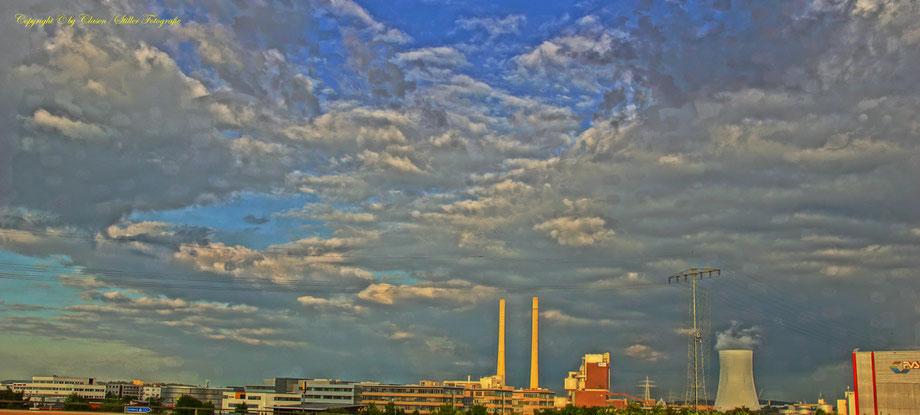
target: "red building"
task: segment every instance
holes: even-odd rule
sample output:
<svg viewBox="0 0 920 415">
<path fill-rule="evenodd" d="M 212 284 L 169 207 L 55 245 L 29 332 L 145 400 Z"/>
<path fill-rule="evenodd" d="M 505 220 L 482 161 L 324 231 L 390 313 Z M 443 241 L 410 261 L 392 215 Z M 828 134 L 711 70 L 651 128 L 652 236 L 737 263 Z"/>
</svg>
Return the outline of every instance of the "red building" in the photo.
<svg viewBox="0 0 920 415">
<path fill-rule="evenodd" d="M 603 354 L 588 354 L 583 356 L 581 365 L 578 372 L 569 372 L 569 376 L 565 380 L 565 388 L 569 393 L 569 399 L 572 404 L 579 407 L 608 406 L 608 396 L 610 392 L 610 356 L 608 352 Z"/>
</svg>

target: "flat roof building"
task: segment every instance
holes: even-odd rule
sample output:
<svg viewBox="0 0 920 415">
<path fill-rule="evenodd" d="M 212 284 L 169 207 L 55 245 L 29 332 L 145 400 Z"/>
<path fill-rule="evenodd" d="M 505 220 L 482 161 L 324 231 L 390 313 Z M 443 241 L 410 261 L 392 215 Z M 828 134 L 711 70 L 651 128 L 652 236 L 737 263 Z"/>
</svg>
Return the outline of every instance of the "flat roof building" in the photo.
<svg viewBox="0 0 920 415">
<path fill-rule="evenodd" d="M 244 388 L 220 388 L 196 386 L 178 385 L 165 385 L 161 387 L 161 397 L 164 406 L 174 406 L 176 402 L 181 396 L 186 395 L 193 397 L 203 402 L 210 402 L 217 408 L 221 408 L 223 396 L 224 392 L 242 392 Z"/>
<path fill-rule="evenodd" d="M 368 405 L 373 404 L 381 409 L 392 401 L 398 410 L 400 409 L 410 413 L 416 410 L 423 414 L 430 413 L 445 405 L 451 405 L 459 409 L 466 408 L 465 395 L 465 388 L 461 386 L 445 386 L 441 382 L 427 381 L 422 381 L 415 385 L 403 385 L 372 383 L 368 382 L 360 384 L 361 392 L 361 405 Z"/>
<path fill-rule="evenodd" d="M 274 412 L 272 408 L 278 406 L 297 406 L 301 404 L 301 397 L 300 393 L 293 393 L 257 392 L 247 390 L 243 392 L 235 391 L 223 391 L 220 408 L 222 413 L 230 413 L 234 411 L 238 405 L 245 404 L 248 412 L 261 414 L 272 413 Z"/>
<path fill-rule="evenodd" d="M 511 386 L 505 386 L 503 376 L 498 375 L 481 378 L 477 381 L 445 381 L 444 384 L 448 386 L 458 386 L 464 388 L 464 402 L 471 407 L 475 405 L 480 405 L 486 408 L 489 413 L 510 413 L 514 412 L 513 399 L 513 392 L 514 388 Z"/>
<path fill-rule="evenodd" d="M 920 406 L 920 350 L 902 351 L 860 351 L 858 349 L 853 352 L 852 358 L 855 394 L 851 411 L 857 415 L 916 415 Z"/>
<path fill-rule="evenodd" d="M 92 378 L 60 377 L 56 376 L 39 376 L 33 377 L 31 382 L 14 382 L 10 386 L 14 392 L 23 392 L 23 397 L 33 402 L 59 403 L 64 402 L 69 395 L 74 394 L 90 400 L 101 400 L 105 398 L 106 386 L 98 383 Z"/>
</svg>

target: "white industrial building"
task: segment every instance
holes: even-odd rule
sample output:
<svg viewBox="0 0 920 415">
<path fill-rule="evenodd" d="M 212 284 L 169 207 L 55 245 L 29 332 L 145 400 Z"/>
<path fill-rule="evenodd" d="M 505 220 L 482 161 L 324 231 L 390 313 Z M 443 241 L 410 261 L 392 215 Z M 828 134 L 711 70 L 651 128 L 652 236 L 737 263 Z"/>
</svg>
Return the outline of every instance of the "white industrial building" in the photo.
<svg viewBox="0 0 920 415">
<path fill-rule="evenodd" d="M 225 392 L 238 392 L 242 388 L 219 388 L 204 386 L 170 385 L 162 385 L 160 391 L 163 405 L 168 406 L 174 406 L 179 398 L 184 395 L 190 396 L 203 402 L 209 402 L 219 409 L 222 405 L 222 397 Z"/>
<path fill-rule="evenodd" d="M 353 382 L 348 382 L 336 380 L 322 379 L 312 379 L 303 381 L 301 385 L 302 401 L 304 403 L 355 404 L 360 402 L 360 385 Z"/>
<path fill-rule="evenodd" d="M 245 402 L 248 412 L 261 413 L 271 412 L 273 407 L 282 406 L 293 406 L 301 404 L 301 397 L 300 393 L 253 392 L 252 392 L 248 391 L 244 392 L 224 392 L 221 402 L 221 412 L 233 412 L 236 406 Z"/>
<path fill-rule="evenodd" d="M 861 351 L 857 349 L 852 356 L 855 394 L 850 409 L 851 413 L 858 415 L 915 415 L 920 413 L 920 350 L 896 351 Z"/>
<path fill-rule="evenodd" d="M 354 405 L 360 401 L 360 386 L 352 382 L 324 379 L 307 379 L 278 378 L 265 380 L 261 385 L 246 385 L 243 391 L 224 391 L 221 403 L 221 411 L 226 412 L 232 412 L 240 403 L 245 403 L 249 412 L 262 413 L 270 413 L 280 408 L 300 408 L 304 405 L 329 405 L 333 407 L 337 405 Z"/>
<path fill-rule="evenodd" d="M 33 402 L 60 403 L 65 401 L 68 396 L 75 394 L 89 400 L 101 400 L 105 398 L 106 388 L 105 384 L 99 384 L 92 378 L 60 377 L 56 376 L 40 376 L 32 377 L 32 382 L 14 382 L 10 387 L 15 392 L 22 392 L 24 397 Z"/>
</svg>

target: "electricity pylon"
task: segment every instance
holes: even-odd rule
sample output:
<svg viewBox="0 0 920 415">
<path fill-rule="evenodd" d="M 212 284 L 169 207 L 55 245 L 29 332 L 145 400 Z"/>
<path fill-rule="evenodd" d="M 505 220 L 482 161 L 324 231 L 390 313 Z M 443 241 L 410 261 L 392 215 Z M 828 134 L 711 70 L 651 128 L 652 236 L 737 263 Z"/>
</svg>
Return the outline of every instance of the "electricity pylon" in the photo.
<svg viewBox="0 0 920 415">
<path fill-rule="evenodd" d="M 637 386 L 643 390 L 643 399 L 647 405 L 651 402 L 651 398 L 650 389 L 657 387 L 654 381 L 650 381 L 647 375 L 645 380 L 640 382 Z"/>
<path fill-rule="evenodd" d="M 708 290 L 698 288 L 698 283 L 704 276 L 711 277 L 713 273 L 720 275 L 720 269 L 708 268 L 689 268 L 689 269 L 669 277 L 667 283 L 675 282 L 680 283 L 682 277 L 684 282 L 689 282 L 688 327 L 688 354 L 687 387 L 685 398 L 685 404 L 690 405 L 691 401 L 695 413 L 699 412 L 700 401 L 708 402 L 708 395 L 706 391 L 705 380 L 706 375 L 705 366 L 707 362 L 708 350 L 708 339 L 711 323 L 711 304 Z"/>
</svg>

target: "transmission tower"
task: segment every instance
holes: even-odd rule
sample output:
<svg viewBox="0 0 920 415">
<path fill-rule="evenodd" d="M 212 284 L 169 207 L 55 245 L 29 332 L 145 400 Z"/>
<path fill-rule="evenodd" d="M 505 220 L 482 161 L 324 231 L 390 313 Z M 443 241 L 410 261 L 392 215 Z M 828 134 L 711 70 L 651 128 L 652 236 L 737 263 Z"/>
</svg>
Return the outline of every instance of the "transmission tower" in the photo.
<svg viewBox="0 0 920 415">
<path fill-rule="evenodd" d="M 651 396 L 650 389 L 657 387 L 654 381 L 650 381 L 647 375 L 645 381 L 640 381 L 637 387 L 643 391 L 643 399 L 647 405 L 651 400 Z"/>
<path fill-rule="evenodd" d="M 720 275 L 720 269 L 708 268 L 689 268 L 689 269 L 669 277 L 667 282 L 686 282 L 685 286 L 689 290 L 687 315 L 688 319 L 688 353 L 687 386 L 685 397 L 685 404 L 692 406 L 696 414 L 699 410 L 700 402 L 708 403 L 708 396 L 705 383 L 706 373 L 705 367 L 709 356 L 709 337 L 711 322 L 711 298 L 707 289 L 698 287 L 698 283 L 704 276 L 711 278 L 713 273 Z"/>
</svg>

